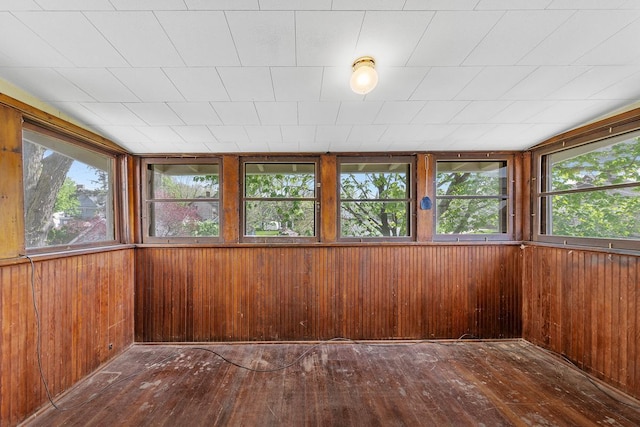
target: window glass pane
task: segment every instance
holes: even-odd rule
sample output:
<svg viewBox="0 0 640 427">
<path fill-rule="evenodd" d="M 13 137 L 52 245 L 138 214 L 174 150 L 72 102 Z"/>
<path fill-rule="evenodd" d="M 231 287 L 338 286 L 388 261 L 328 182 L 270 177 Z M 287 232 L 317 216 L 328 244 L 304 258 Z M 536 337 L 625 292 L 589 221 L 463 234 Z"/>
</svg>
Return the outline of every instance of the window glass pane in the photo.
<svg viewBox="0 0 640 427">
<path fill-rule="evenodd" d="M 218 217 L 219 206 L 217 201 L 187 201 L 183 202 L 154 202 L 150 204 L 150 225 L 149 235 L 157 237 L 211 237 L 219 235 L 219 215 Z"/>
<path fill-rule="evenodd" d="M 150 198 L 155 199 L 185 199 L 208 198 L 217 198 L 219 190 L 219 168 L 218 164 L 154 164 L 149 166 L 149 170 L 151 174 L 150 183 Z"/>
<path fill-rule="evenodd" d="M 470 199 L 450 198 L 445 199 L 441 199 L 437 201 L 436 212 L 437 217 L 436 230 L 437 234 L 472 234 L 507 233 L 507 201 L 495 198 Z"/>
<path fill-rule="evenodd" d="M 340 169 L 340 190 L 342 199 L 354 200 L 405 199 L 409 197 L 408 186 L 409 164 L 403 163 L 342 163 Z"/>
<path fill-rule="evenodd" d="M 245 201 L 245 236 L 270 237 L 286 236 L 293 237 L 309 237 L 315 235 L 315 201 L 311 200 L 305 200 L 295 201 L 291 200 L 285 201 L 275 201 L 266 200 L 262 201 Z"/>
<path fill-rule="evenodd" d="M 393 237 L 408 236 L 408 215 L 410 207 L 410 202 L 353 201 L 348 202 L 342 202 L 340 206 L 341 235 L 344 237 Z"/>
<path fill-rule="evenodd" d="M 436 194 L 440 196 L 481 195 L 500 195 L 505 193 L 507 172 L 506 169 L 506 162 L 484 161 L 467 161 L 461 162 L 455 161 L 437 161 Z"/>
<path fill-rule="evenodd" d="M 548 155 L 546 160 L 549 165 L 549 173 L 550 177 L 547 191 L 555 191 L 640 182 L 640 137 L 636 136 L 606 140 L 561 151 Z"/>
<path fill-rule="evenodd" d="M 341 237 L 360 237 L 364 238 L 387 237 L 410 237 L 410 211 L 411 207 L 410 174 L 410 164 L 406 162 L 391 162 L 352 163 L 344 162 L 340 164 L 340 231 Z"/>
<path fill-rule="evenodd" d="M 218 163 L 156 163 L 147 165 L 148 173 L 148 233 L 150 237 L 177 238 L 218 237 L 220 232 L 219 213 L 219 206 L 220 168 Z"/>
<path fill-rule="evenodd" d="M 640 239 L 640 187 L 631 187 L 564 194 L 545 197 L 546 201 L 545 205 L 550 217 L 547 221 L 547 229 L 551 235 L 582 237 L 601 237 L 623 239 Z"/>
<path fill-rule="evenodd" d="M 69 143 L 51 136 L 23 129 L 23 166 L 25 217 L 25 238 L 27 248 L 39 248 L 57 245 L 70 245 L 109 241 L 114 240 L 113 167 L 113 158 Z"/>
<path fill-rule="evenodd" d="M 485 234 L 508 233 L 507 161 L 480 161 L 470 160 L 468 161 L 438 161 L 436 173 L 436 234 Z"/>
<path fill-rule="evenodd" d="M 245 197 L 250 198 L 315 198 L 315 164 L 311 163 L 245 163 Z"/>
</svg>

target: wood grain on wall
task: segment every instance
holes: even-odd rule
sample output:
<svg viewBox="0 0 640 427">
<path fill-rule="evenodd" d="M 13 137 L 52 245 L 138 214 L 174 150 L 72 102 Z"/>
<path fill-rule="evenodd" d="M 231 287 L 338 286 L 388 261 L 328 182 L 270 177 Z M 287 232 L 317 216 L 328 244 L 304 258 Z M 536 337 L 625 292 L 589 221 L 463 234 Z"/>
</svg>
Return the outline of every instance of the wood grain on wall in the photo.
<svg viewBox="0 0 640 427">
<path fill-rule="evenodd" d="M 0 267 L 1 356 L 0 361 L 0 425 L 15 425 L 48 401 L 46 391 L 41 381 L 37 357 L 38 339 L 40 339 L 43 373 L 52 395 L 56 396 L 68 389 L 99 366 L 119 353 L 133 342 L 133 280 L 134 274 L 133 249 L 129 249 L 34 261 L 34 290 L 40 321 L 40 335 L 35 314 L 31 281 L 32 267 L 29 262 Z"/>
<path fill-rule="evenodd" d="M 523 265 L 523 337 L 529 341 L 567 357 L 580 368 L 630 394 L 640 398 L 640 324 L 640 257 L 606 252 L 535 246 L 528 246 L 525 250 Z"/>
<path fill-rule="evenodd" d="M 480 338 L 508 338 L 521 336 L 520 248 L 513 245 L 452 245 L 448 246 L 396 245 L 340 246 L 189 248 L 137 248 L 136 253 L 136 341 L 230 341 L 271 340 L 316 340 L 344 337 L 354 339 L 400 339 L 459 338 L 465 334 Z"/>
</svg>

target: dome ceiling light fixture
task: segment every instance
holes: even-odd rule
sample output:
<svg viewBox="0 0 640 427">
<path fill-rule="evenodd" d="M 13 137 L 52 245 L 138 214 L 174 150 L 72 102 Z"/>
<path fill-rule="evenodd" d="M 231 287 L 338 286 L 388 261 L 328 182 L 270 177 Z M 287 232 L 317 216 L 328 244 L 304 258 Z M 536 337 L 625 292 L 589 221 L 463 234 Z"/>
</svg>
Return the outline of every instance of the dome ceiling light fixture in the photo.
<svg viewBox="0 0 640 427">
<path fill-rule="evenodd" d="M 378 76 L 375 67 L 375 61 L 372 57 L 364 56 L 355 60 L 352 66 L 353 72 L 350 81 L 350 88 L 356 93 L 363 95 L 367 94 L 375 88 L 378 82 Z"/>
</svg>

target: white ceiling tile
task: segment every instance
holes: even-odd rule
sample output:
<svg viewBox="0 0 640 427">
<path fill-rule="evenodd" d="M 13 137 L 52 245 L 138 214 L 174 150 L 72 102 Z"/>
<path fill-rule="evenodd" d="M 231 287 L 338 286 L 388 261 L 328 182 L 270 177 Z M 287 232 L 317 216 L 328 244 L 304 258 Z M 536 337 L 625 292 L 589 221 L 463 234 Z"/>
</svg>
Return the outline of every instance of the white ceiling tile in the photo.
<svg viewBox="0 0 640 427">
<path fill-rule="evenodd" d="M 194 102 L 203 101 L 229 101 L 229 96 L 221 80 L 217 69 L 212 67 L 191 67 L 187 68 L 181 67 L 179 68 L 165 68 L 164 72 L 183 97 L 188 101 Z"/>
<path fill-rule="evenodd" d="M 211 104 L 224 124 L 227 125 L 259 125 L 259 120 L 254 103 L 250 102 L 213 102 Z"/>
<path fill-rule="evenodd" d="M 456 146 L 460 147 L 459 143 L 472 143 L 479 138 L 496 127 L 498 125 L 492 124 L 462 124 L 446 138 L 452 143 L 451 148 L 456 148 Z"/>
<path fill-rule="evenodd" d="M 322 67 L 272 67 L 271 71 L 276 101 L 316 101 L 320 99 L 323 71 Z"/>
<path fill-rule="evenodd" d="M 72 66 L 72 63 L 56 50 L 52 48 L 49 44 L 11 14 L 7 12 L 0 12 L 0 52 L 4 55 L 3 65 L 14 67 L 26 66 L 31 67 L 63 67 Z M 18 43 L 14 42 L 17 40 L 21 41 Z"/>
<path fill-rule="evenodd" d="M 256 102 L 255 105 L 260 121 L 261 125 L 298 125 L 298 112 L 297 103 L 293 102 Z"/>
<path fill-rule="evenodd" d="M 388 12 L 366 11 L 364 20 L 355 51 L 355 57 L 364 56 L 373 56 L 379 66 L 402 66 L 406 64 L 423 33 L 426 26 L 433 18 L 434 12 Z"/>
<path fill-rule="evenodd" d="M 291 66 L 296 64 L 295 51 L 296 44 L 294 22 L 294 13 L 290 11 L 283 12 L 279 11 L 263 11 L 259 12 L 226 12 L 227 21 L 242 65 L 247 66 Z"/>
<path fill-rule="evenodd" d="M 268 67 L 219 67 L 218 72 L 231 101 L 274 101 L 274 94 L 271 75 Z"/>
<path fill-rule="evenodd" d="M 436 124 L 447 123 L 468 105 L 469 101 L 427 101 L 424 106 L 412 120 L 412 124 Z"/>
<path fill-rule="evenodd" d="M 480 67 L 435 67 L 430 69 L 424 79 L 411 96 L 410 100 L 453 100 L 458 93 L 474 78 L 483 69 Z"/>
<path fill-rule="evenodd" d="M 426 102 L 423 101 L 386 101 L 379 111 L 374 121 L 375 124 L 405 124 L 411 122 L 412 120 L 422 108 Z"/>
<path fill-rule="evenodd" d="M 588 52 L 599 45 L 604 40 L 610 37 L 630 23 L 638 17 L 638 12 L 607 10 L 582 10 L 573 15 L 566 22 L 522 59 L 520 63 L 528 65 L 560 65 L 571 64 Z"/>
<path fill-rule="evenodd" d="M 152 12 L 135 12 L 120 11 L 116 12 L 84 12 L 88 18 L 130 64 L 137 67 L 180 66 L 185 65 L 170 40 Z"/>
<path fill-rule="evenodd" d="M 380 141 L 387 142 L 418 141 L 424 139 L 425 133 L 425 125 L 405 124 L 399 125 L 389 125 L 384 134 L 380 137 Z"/>
<path fill-rule="evenodd" d="M 526 135 L 528 130 L 532 125 L 530 124 L 501 124 L 482 135 L 484 150 L 497 150 L 504 146 L 506 143 L 510 144 L 521 139 L 523 135 Z"/>
<path fill-rule="evenodd" d="M 179 125 L 184 125 L 183 121 L 171 110 L 167 104 L 161 103 L 128 103 L 124 105 L 131 110 L 135 114 L 139 117 L 147 124 L 151 126 L 170 125 L 168 126 Z"/>
<path fill-rule="evenodd" d="M 111 4 L 118 10 L 135 10 L 139 11 L 144 10 L 186 10 L 187 8 L 183 0 L 110 0 Z"/>
<path fill-rule="evenodd" d="M 172 82 L 160 68 L 113 68 L 109 70 L 143 102 L 160 102 L 183 101 L 184 99 L 180 92 L 176 88 Z"/>
<path fill-rule="evenodd" d="M 315 141 L 300 141 L 298 144 L 299 152 L 304 153 L 325 153 L 331 151 L 330 147 L 331 143 L 328 141 L 319 142 L 314 140 Z"/>
<path fill-rule="evenodd" d="M 258 0 L 184 0 L 187 6 L 191 10 L 259 10 L 259 5 Z"/>
<path fill-rule="evenodd" d="M 365 12 L 344 11 L 344 12 L 327 11 L 313 12 L 301 11 L 296 13 L 295 25 L 296 37 L 296 66 L 341 66 L 348 67 L 349 73 L 351 65 L 355 59 L 355 49 Z"/>
<path fill-rule="evenodd" d="M 316 131 L 316 142 L 322 143 L 327 142 L 331 143 L 338 142 L 346 142 L 351 130 L 351 126 L 347 125 L 318 125 Z"/>
<path fill-rule="evenodd" d="M 282 134 L 279 126 L 275 126 L 269 125 L 265 126 L 264 125 L 260 126 L 244 126 L 250 141 L 253 142 L 271 143 L 274 142 L 282 142 Z"/>
<path fill-rule="evenodd" d="M 576 64 L 593 65 L 625 65 L 629 64 L 636 65 L 640 65 L 640 44 L 638 36 L 637 20 L 606 40 L 575 61 Z"/>
<path fill-rule="evenodd" d="M 146 136 L 151 140 L 153 144 L 180 144 L 185 142 L 182 139 L 178 134 L 174 132 L 172 128 L 168 126 L 138 126 L 135 128 Z M 153 148 L 150 144 L 149 147 Z"/>
<path fill-rule="evenodd" d="M 546 7 L 549 9 L 615 9 L 622 6 L 624 4 L 624 0 L 554 0 Z"/>
<path fill-rule="evenodd" d="M 213 135 L 207 126 L 172 126 L 172 128 L 185 142 L 190 143 L 202 143 L 217 142 L 216 138 Z"/>
<path fill-rule="evenodd" d="M 295 142 L 308 144 L 315 141 L 316 126 L 281 126 L 282 140 L 286 143 L 291 142 Z"/>
<path fill-rule="evenodd" d="M 451 120 L 451 123 L 487 123 L 497 114 L 508 106 L 512 101 L 488 101 L 473 101 L 471 102 Z"/>
<path fill-rule="evenodd" d="M 100 125 L 106 125 L 110 123 L 86 108 L 81 103 L 75 102 L 49 102 L 49 104 L 75 120 L 79 123 L 86 124 L 90 127 Z"/>
<path fill-rule="evenodd" d="M 130 110 L 120 103 L 82 103 L 83 106 L 112 125 L 123 126 L 143 126 L 144 122 Z"/>
<path fill-rule="evenodd" d="M 34 0 L 0 0 L 0 11 L 12 11 L 35 10 L 43 10 Z"/>
<path fill-rule="evenodd" d="M 354 125 L 351 130 L 348 137 L 348 142 L 363 142 L 370 143 L 379 141 L 381 137 L 387 129 L 388 125 L 372 125 L 368 126 L 360 125 Z"/>
<path fill-rule="evenodd" d="M 374 121 L 383 104 L 381 101 L 370 102 L 352 101 L 346 101 L 341 103 L 336 122 L 338 125 L 373 124 Z"/>
<path fill-rule="evenodd" d="M 408 100 L 412 95 L 423 80 L 430 68 L 425 67 L 377 67 L 379 78 L 378 84 L 374 90 L 365 96 L 367 100 Z"/>
<path fill-rule="evenodd" d="M 529 100 L 525 101 L 515 101 L 499 112 L 489 121 L 495 123 L 511 124 L 520 123 L 530 123 L 530 119 L 539 113 L 555 104 L 555 101 L 545 100 Z"/>
<path fill-rule="evenodd" d="M 249 142 L 248 136 L 243 126 L 208 126 L 210 130 L 219 142 L 224 143 L 237 143 L 239 144 Z"/>
<path fill-rule="evenodd" d="M 332 10 L 375 10 L 373 11 L 382 10 L 400 10 L 404 7 L 405 0 L 333 0 L 332 5 Z"/>
<path fill-rule="evenodd" d="M 628 77 L 622 79 L 599 91 L 590 97 L 596 99 L 611 99 L 637 101 L 640 97 L 640 73 L 636 72 Z"/>
<path fill-rule="evenodd" d="M 365 99 L 363 95 L 357 94 L 351 90 L 349 83 L 352 71 L 351 66 L 351 62 L 349 62 L 340 67 L 324 67 L 321 95 L 320 99 L 323 101 L 359 100 Z"/>
<path fill-rule="evenodd" d="M 80 12 L 23 12 L 14 14 L 44 40 L 55 46 L 57 50 L 78 67 L 113 67 L 128 66 L 127 62 Z"/>
<path fill-rule="evenodd" d="M 552 0 L 480 0 L 475 8 L 477 10 L 528 10 L 545 9 L 550 4 Z"/>
<path fill-rule="evenodd" d="M 187 102 L 185 103 L 169 103 L 168 105 L 181 119 L 186 125 L 221 125 L 222 123 L 211 105 L 206 102 Z"/>
<path fill-rule="evenodd" d="M 640 9 L 640 2 L 639 2 L 636 0 L 626 0 L 621 4 L 619 8 L 622 9 Z"/>
<path fill-rule="evenodd" d="M 144 144 L 152 141 L 148 137 L 133 127 L 129 126 L 107 125 L 101 125 L 99 128 L 100 132 L 112 140 L 121 143 L 139 143 Z"/>
<path fill-rule="evenodd" d="M 511 65 L 515 64 L 540 43 L 568 19 L 573 12 L 569 11 L 550 11 L 541 10 L 537 11 L 509 11 L 503 16 L 482 41 L 478 44 L 464 61 L 464 65 Z"/>
<path fill-rule="evenodd" d="M 406 0 L 404 10 L 473 10 L 478 3 L 478 0 Z"/>
<path fill-rule="evenodd" d="M 105 102 L 132 102 L 140 100 L 112 74 L 107 70 L 103 68 L 61 68 L 56 71 L 78 87 L 93 97 L 96 101 Z"/>
<path fill-rule="evenodd" d="M 335 153 L 346 152 L 363 151 L 363 144 L 362 142 L 343 140 L 332 140 L 328 141 L 317 142 L 322 145 L 319 146 L 324 148 L 320 148 L 316 151 L 323 152 L 331 152 Z M 378 143 L 371 144 L 367 144 L 365 151 L 383 151 L 383 149 L 377 149 L 382 144 Z"/>
<path fill-rule="evenodd" d="M 424 126 L 422 140 L 429 141 L 433 141 L 444 140 L 457 130 L 461 125 L 443 124 L 428 124 Z M 446 147 L 448 143 L 444 142 L 443 146 Z"/>
<path fill-rule="evenodd" d="M 259 0 L 260 10 L 330 10 L 331 8 L 332 0 L 315 0 L 311 1 L 307 0 Z"/>
<path fill-rule="evenodd" d="M 267 143 L 269 149 L 268 151 L 272 153 L 277 153 L 298 152 L 299 150 L 299 143 L 295 142 L 272 141 Z"/>
<path fill-rule="evenodd" d="M 201 11 L 197 12 L 190 11 L 178 12 L 156 12 L 155 15 L 178 51 L 179 55 L 188 66 L 231 66 L 240 65 L 240 63 L 230 31 L 228 27 L 226 18 L 224 13 L 219 11 Z"/>
<path fill-rule="evenodd" d="M 340 102 L 330 102 L 302 102 L 298 103 L 298 123 L 301 125 L 331 125 L 336 123 L 338 113 L 340 106 Z"/>
<path fill-rule="evenodd" d="M 202 153 L 210 151 L 208 147 L 205 143 L 187 143 L 183 141 L 170 141 L 172 140 L 162 141 L 157 140 L 146 144 L 146 146 L 150 148 L 150 153 L 162 154 L 187 153 Z"/>
<path fill-rule="evenodd" d="M 543 66 L 538 68 L 521 81 L 502 97 L 506 99 L 524 100 L 544 99 L 554 92 L 578 77 L 589 69 L 589 67 L 575 66 Z"/>
<path fill-rule="evenodd" d="M 610 105 L 609 101 L 591 100 L 565 100 L 557 102 L 529 119 L 533 123 L 553 123 L 565 125 L 567 129 L 571 128 L 596 117 L 596 111 L 600 109 L 604 105 Z M 606 109 L 601 111 L 607 111 Z"/>
<path fill-rule="evenodd" d="M 16 86 L 44 101 L 72 101 L 79 102 L 94 100 L 91 96 L 67 80 L 61 75 L 54 70 L 46 68 L 18 68 L 5 68 L 0 70 L 4 79 Z"/>
<path fill-rule="evenodd" d="M 532 67 L 527 67 L 519 66 L 515 67 L 498 66 L 494 67 L 486 67 L 466 86 L 456 95 L 456 99 L 461 100 L 491 100 L 499 98 L 520 82 L 536 68 Z"/>
<path fill-rule="evenodd" d="M 219 142 L 210 142 L 205 144 L 209 149 L 208 151 L 212 153 L 236 153 L 241 151 L 237 143 L 233 142 L 223 142 L 217 141 Z"/>
<path fill-rule="evenodd" d="M 437 12 L 409 60 L 408 65 L 419 66 L 439 66 L 460 65 L 474 48 L 485 36 L 502 16 L 502 12 L 487 11 L 479 12 L 462 11 L 454 12 Z"/>
<path fill-rule="evenodd" d="M 38 5 L 44 10 L 68 11 L 73 10 L 113 10 L 113 7 L 109 0 L 35 0 Z"/>
</svg>

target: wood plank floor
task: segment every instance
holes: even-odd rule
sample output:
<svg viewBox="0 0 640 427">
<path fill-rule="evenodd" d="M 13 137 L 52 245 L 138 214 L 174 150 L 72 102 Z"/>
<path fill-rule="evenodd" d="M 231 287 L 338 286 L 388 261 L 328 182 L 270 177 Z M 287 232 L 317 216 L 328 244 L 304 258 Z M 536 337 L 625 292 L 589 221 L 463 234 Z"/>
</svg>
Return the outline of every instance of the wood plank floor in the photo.
<svg viewBox="0 0 640 427">
<path fill-rule="evenodd" d="M 640 426 L 640 403 L 608 388 L 600 389 L 577 369 L 555 356 L 522 340 L 485 342 L 470 341 L 403 343 L 357 343 L 333 342 L 314 345 L 303 343 L 207 345 L 135 345 L 74 388 L 56 403 L 62 410 L 50 408 L 30 417 L 25 426 L 85 426 L 126 425 L 207 426 L 216 425 L 249 426 L 303 425 L 320 426 L 338 425 L 387 426 L 531 425 L 586 426 L 593 425 Z M 266 372 L 237 368 L 211 352 L 216 352 L 232 362 Z M 289 364 L 287 369 L 276 369 Z"/>
</svg>

